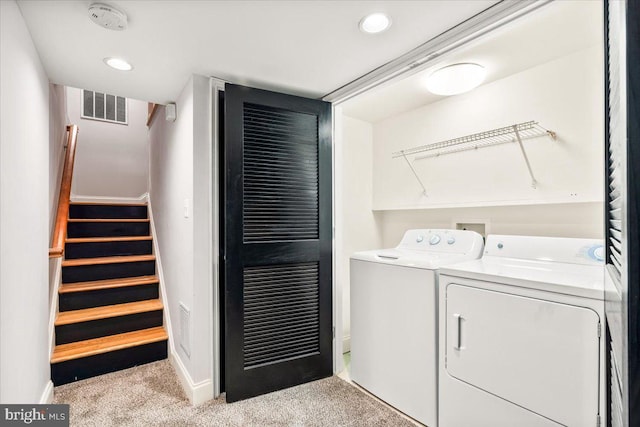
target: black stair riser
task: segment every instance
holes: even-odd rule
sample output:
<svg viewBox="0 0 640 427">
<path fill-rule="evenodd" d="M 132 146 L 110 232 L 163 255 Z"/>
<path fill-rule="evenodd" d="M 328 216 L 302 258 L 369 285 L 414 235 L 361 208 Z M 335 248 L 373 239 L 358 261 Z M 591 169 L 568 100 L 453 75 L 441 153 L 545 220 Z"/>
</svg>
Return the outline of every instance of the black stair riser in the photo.
<svg viewBox="0 0 640 427">
<path fill-rule="evenodd" d="M 161 309 L 155 311 L 147 312 L 90 321 L 57 326 L 55 328 L 56 345 L 59 345 L 79 341 L 117 334 L 155 327 L 162 326 L 163 322 L 163 313 Z"/>
<path fill-rule="evenodd" d="M 76 205 L 72 204 L 69 208 L 69 218 L 76 219 L 88 219 L 95 218 L 112 219 L 116 218 L 127 219 L 143 219 L 147 218 L 147 206 L 134 206 L 112 205 Z"/>
<path fill-rule="evenodd" d="M 75 266 L 67 266 L 62 268 L 62 283 L 71 283 L 87 281 L 91 281 L 132 277 L 154 275 L 155 273 L 155 260 L 150 261 L 145 261 L 118 263 Z"/>
<path fill-rule="evenodd" d="M 159 299 L 159 290 L 157 282 L 156 284 L 139 285 L 88 291 L 65 293 L 59 294 L 59 311 L 61 312 L 110 305 L 154 299 Z"/>
<path fill-rule="evenodd" d="M 150 229 L 149 222 L 69 222 L 67 228 L 67 238 L 97 237 L 111 237 L 134 236 L 146 236 L 150 235 Z"/>
<path fill-rule="evenodd" d="M 152 240 L 143 240 L 139 241 L 135 240 L 133 241 L 95 242 L 79 243 L 66 243 L 64 255 L 66 259 L 102 257 L 152 254 Z"/>
<path fill-rule="evenodd" d="M 167 340 L 143 345 L 87 357 L 53 364 L 51 364 L 51 372 L 53 384 L 56 386 L 124 369 L 160 360 L 167 359 Z"/>
</svg>

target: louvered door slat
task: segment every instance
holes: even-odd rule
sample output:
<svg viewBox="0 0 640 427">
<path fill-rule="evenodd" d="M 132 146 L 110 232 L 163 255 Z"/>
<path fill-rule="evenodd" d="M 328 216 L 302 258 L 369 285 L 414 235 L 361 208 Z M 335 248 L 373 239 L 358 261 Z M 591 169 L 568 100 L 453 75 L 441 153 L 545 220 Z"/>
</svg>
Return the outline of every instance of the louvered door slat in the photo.
<svg viewBox="0 0 640 427">
<path fill-rule="evenodd" d="M 268 341 L 283 336 L 289 336 L 300 333 L 302 331 L 309 331 L 318 328 L 318 322 L 308 322 L 305 320 L 304 324 L 292 326 L 288 324 L 286 325 L 281 325 L 276 328 L 269 326 L 267 331 L 256 328 L 256 331 L 252 332 L 246 332 L 244 336 L 255 337 L 254 342 Z"/>
<path fill-rule="evenodd" d="M 609 231 L 612 237 L 621 242 L 622 238 L 622 235 L 620 231 L 612 228 L 610 228 Z"/>
<path fill-rule="evenodd" d="M 252 326 L 261 325 L 263 321 L 267 321 L 285 318 L 292 319 L 294 320 L 300 316 L 306 315 L 312 311 L 314 303 L 309 303 L 307 304 L 298 304 L 294 307 L 290 307 L 286 310 L 274 308 L 263 308 L 260 310 L 250 310 L 249 307 L 246 307 L 244 319 L 245 331 L 248 330 L 250 331 Z"/>
<path fill-rule="evenodd" d="M 622 216 L 622 210 L 619 208 L 615 209 L 610 209 L 609 212 L 610 217 L 616 220 L 621 220 Z"/>
<path fill-rule="evenodd" d="M 249 366 L 259 365 L 269 361 L 281 359 L 289 359 L 293 357 L 298 357 L 306 355 L 310 353 L 318 351 L 317 338 L 313 337 L 302 339 L 295 337 L 291 340 L 274 340 L 265 345 L 257 345 L 255 349 L 250 346 L 245 348 L 245 363 Z"/>
<path fill-rule="evenodd" d="M 287 330 L 287 328 L 299 328 L 316 325 L 315 320 L 318 317 L 313 313 L 309 314 L 296 316 L 296 318 L 292 320 L 288 315 L 284 315 L 267 320 L 263 320 L 260 326 L 254 325 L 251 329 L 251 331 L 245 331 L 243 336 L 248 337 L 270 333 L 276 334 Z"/>
<path fill-rule="evenodd" d="M 246 270 L 244 273 L 246 278 L 252 282 L 251 288 L 245 289 L 245 292 L 250 292 L 254 289 L 259 287 L 281 282 L 297 282 L 300 278 L 309 279 L 315 278 L 317 275 L 317 268 L 306 268 L 307 264 L 299 264 L 294 266 L 288 266 L 288 268 L 293 273 L 291 276 L 283 275 L 281 270 L 274 268 L 271 270 L 263 269 L 257 270 L 259 269 Z"/>
<path fill-rule="evenodd" d="M 609 241 L 617 251 L 619 253 L 622 251 L 621 242 L 611 237 L 610 237 Z"/>
<path fill-rule="evenodd" d="M 617 209 L 621 209 L 622 207 L 622 199 L 621 197 L 617 197 L 617 198 L 611 200 L 609 203 L 610 208 Z"/>
<path fill-rule="evenodd" d="M 297 141 L 295 147 L 288 146 L 285 144 L 295 136 L 293 133 L 287 135 L 287 138 L 272 138 L 267 135 L 262 135 L 259 139 L 257 132 L 245 133 L 245 141 L 250 142 L 253 146 L 258 147 L 265 148 L 279 152 L 298 153 L 312 153 L 317 151 L 317 146 L 308 142 L 307 140 Z M 283 132 L 286 131 L 283 127 Z"/>
</svg>

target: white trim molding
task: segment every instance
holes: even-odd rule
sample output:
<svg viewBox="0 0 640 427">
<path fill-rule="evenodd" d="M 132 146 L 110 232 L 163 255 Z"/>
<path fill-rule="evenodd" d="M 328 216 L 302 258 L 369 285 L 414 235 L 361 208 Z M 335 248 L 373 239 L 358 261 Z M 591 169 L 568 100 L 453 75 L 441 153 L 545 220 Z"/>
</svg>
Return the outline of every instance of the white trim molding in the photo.
<svg viewBox="0 0 640 427">
<path fill-rule="evenodd" d="M 144 193 L 137 197 L 123 197 L 101 196 L 79 195 L 75 194 L 71 194 L 71 202 L 84 203 L 93 203 L 116 204 L 143 203 L 148 202 L 149 193 Z"/>
<path fill-rule="evenodd" d="M 333 352 L 333 370 L 334 374 L 338 374 L 344 370 L 343 349 L 344 344 L 342 339 L 344 327 L 343 322 L 343 285 L 339 279 L 338 271 L 337 254 L 342 245 L 343 239 L 343 218 L 337 214 L 342 207 L 342 187 L 336 184 L 342 180 L 342 168 L 343 158 L 342 154 L 343 138 L 343 124 L 342 107 L 333 104 L 332 107 L 332 132 L 333 136 L 332 147 L 332 257 L 332 308 L 333 336 L 332 348 Z"/>
<path fill-rule="evenodd" d="M 170 311 L 168 305 L 168 298 L 166 293 L 166 289 L 161 259 L 155 226 L 153 212 L 150 200 L 147 194 L 147 207 L 150 224 L 150 229 L 152 238 L 153 252 L 156 262 L 156 272 L 159 282 L 160 298 L 163 305 L 164 326 L 167 332 L 169 351 L 170 354 L 175 352 L 175 346 L 170 317 Z"/>
<path fill-rule="evenodd" d="M 48 332 L 49 338 L 49 350 L 50 348 L 49 359 L 53 355 L 53 351 L 55 346 L 55 320 L 57 315 L 59 298 L 58 297 L 59 288 L 61 283 L 61 279 L 62 257 L 49 258 L 50 286 L 50 301 L 49 324 Z M 51 268 L 55 269 L 53 275 L 51 273 Z"/>
<path fill-rule="evenodd" d="M 54 392 L 54 387 L 53 383 L 50 379 L 46 384 L 40 399 L 39 404 L 49 404 L 53 402 Z"/>
<path fill-rule="evenodd" d="M 192 379 L 177 353 L 172 349 L 169 356 L 170 363 L 174 368 L 187 397 L 192 405 L 199 405 L 214 398 L 213 393 L 213 383 L 211 379 L 207 379 L 196 383 Z"/>
<path fill-rule="evenodd" d="M 210 251 L 212 258 L 211 262 L 212 268 L 211 275 L 212 279 L 210 321 L 213 326 L 212 366 L 213 386 L 213 397 L 218 397 L 221 393 L 221 368 L 220 364 L 221 358 L 221 349 L 220 342 L 224 333 L 220 326 L 220 302 L 224 295 L 220 293 L 220 282 L 219 271 L 221 267 L 219 258 L 220 234 L 220 211 L 219 188 L 220 184 L 217 172 L 220 161 L 220 148 L 223 143 L 220 139 L 220 117 L 219 110 L 225 106 L 219 104 L 219 93 L 224 93 L 225 81 L 210 77 L 211 115 L 211 130 L 210 175 L 210 180 L 212 188 L 211 194 L 210 217 L 211 244 Z"/>
</svg>

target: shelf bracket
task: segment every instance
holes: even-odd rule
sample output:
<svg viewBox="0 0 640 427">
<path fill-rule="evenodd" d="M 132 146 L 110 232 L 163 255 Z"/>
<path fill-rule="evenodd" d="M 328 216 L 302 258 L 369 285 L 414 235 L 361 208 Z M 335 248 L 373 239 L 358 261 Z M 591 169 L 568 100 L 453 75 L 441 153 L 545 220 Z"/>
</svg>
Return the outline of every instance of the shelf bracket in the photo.
<svg viewBox="0 0 640 427">
<path fill-rule="evenodd" d="M 423 190 L 422 194 L 427 197 L 427 192 L 425 187 L 422 181 L 418 175 L 410 161 L 408 159 L 403 150 L 401 154 L 404 159 L 411 170 L 422 189 Z"/>
<path fill-rule="evenodd" d="M 513 125 L 513 129 L 518 143 L 520 148 L 530 175 L 532 180 L 531 184 L 534 189 L 537 187 L 537 181 L 534 176 L 529 160 L 522 142 L 520 134 L 518 130 L 518 126 L 517 125 Z"/>
</svg>

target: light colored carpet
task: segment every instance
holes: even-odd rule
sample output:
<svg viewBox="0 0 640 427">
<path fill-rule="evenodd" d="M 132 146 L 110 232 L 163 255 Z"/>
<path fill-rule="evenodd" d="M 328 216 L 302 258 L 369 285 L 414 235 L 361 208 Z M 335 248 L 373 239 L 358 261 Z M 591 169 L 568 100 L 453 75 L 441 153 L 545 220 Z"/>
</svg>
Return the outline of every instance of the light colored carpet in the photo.
<svg viewBox="0 0 640 427">
<path fill-rule="evenodd" d="M 402 427 L 415 425 L 336 376 L 228 405 L 223 399 L 216 399 L 195 407 L 190 405 L 169 362 L 165 360 L 102 376 L 57 387 L 54 391 L 54 403 L 70 403 L 70 418 L 72 426 L 235 426 L 240 427 L 261 426 L 385 426 Z"/>
</svg>

